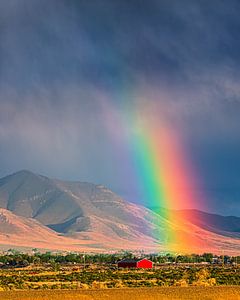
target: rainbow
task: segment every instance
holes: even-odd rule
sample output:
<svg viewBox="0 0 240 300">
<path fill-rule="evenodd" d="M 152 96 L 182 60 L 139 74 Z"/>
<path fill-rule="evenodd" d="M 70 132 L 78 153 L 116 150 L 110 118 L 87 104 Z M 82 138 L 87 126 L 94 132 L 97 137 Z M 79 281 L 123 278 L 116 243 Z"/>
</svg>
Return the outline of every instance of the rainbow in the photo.
<svg viewBox="0 0 240 300">
<path fill-rule="evenodd" d="M 167 220 L 166 224 L 164 241 L 165 245 L 165 249 L 177 252 L 185 252 L 192 242 L 187 234 L 183 234 L 184 225 L 182 219 L 176 217 L 174 211 L 177 209 L 190 209 L 196 207 L 196 196 L 192 193 L 196 188 L 196 175 L 189 161 L 188 154 L 183 144 L 183 138 L 179 131 L 169 125 L 157 112 L 146 108 L 146 102 L 142 103 L 138 107 L 116 108 L 110 106 L 109 102 L 104 102 L 104 110 L 107 114 L 108 126 L 114 128 L 112 133 L 117 134 L 117 140 L 127 145 L 125 148 L 126 155 L 133 166 L 137 185 L 143 187 L 143 191 L 142 198 L 144 203 L 156 209 L 157 213 Z"/>
<path fill-rule="evenodd" d="M 192 172 L 185 155 L 184 151 L 177 135 L 174 131 L 162 126 L 155 124 L 148 128 L 145 126 L 135 138 L 135 158 L 139 184 L 143 185 L 145 193 L 144 198 L 150 201 L 150 206 L 162 210 L 162 216 L 170 222 L 169 226 L 165 228 L 167 236 L 165 240 L 167 248 L 179 252 L 183 251 L 191 241 L 187 240 L 184 236 L 179 234 L 182 225 L 175 215 L 172 209 L 183 208 L 190 208 L 194 207 L 194 196 L 192 192 L 194 184 Z M 174 228 L 170 224 L 173 220 Z"/>
</svg>

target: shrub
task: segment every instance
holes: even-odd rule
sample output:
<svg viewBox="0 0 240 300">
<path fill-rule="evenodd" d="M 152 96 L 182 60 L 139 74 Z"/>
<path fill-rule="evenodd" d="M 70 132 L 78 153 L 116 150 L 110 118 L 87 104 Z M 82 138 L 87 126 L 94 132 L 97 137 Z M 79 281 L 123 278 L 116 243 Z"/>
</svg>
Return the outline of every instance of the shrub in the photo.
<svg viewBox="0 0 240 300">
<path fill-rule="evenodd" d="M 187 287 L 188 285 L 187 281 L 185 279 L 181 279 L 175 282 L 175 286 Z"/>
</svg>

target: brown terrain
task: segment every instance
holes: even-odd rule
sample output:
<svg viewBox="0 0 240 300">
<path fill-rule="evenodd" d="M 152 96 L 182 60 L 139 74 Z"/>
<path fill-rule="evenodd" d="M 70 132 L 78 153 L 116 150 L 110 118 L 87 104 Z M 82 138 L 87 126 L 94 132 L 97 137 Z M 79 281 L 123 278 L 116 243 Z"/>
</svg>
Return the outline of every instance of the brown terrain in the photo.
<svg viewBox="0 0 240 300">
<path fill-rule="evenodd" d="M 26 291 L 4 292 L 0 292 L 1 300 L 59 300 L 63 299 L 70 300 L 87 300 L 102 299 L 123 300 L 127 299 L 132 300 L 170 300 L 216 300 L 214 299 L 223 300 L 240 300 L 240 287 L 234 286 L 222 286 L 220 287 L 181 287 L 137 288 L 102 290 L 76 291 Z"/>
<path fill-rule="evenodd" d="M 162 251 L 178 249 L 180 245 L 175 245 L 171 241 L 171 232 L 175 232 L 179 243 L 183 242 L 182 252 L 209 252 L 222 253 L 222 249 L 230 254 L 236 254 L 240 248 L 239 230 L 240 218 L 234 217 L 225 217 L 194 211 L 190 214 L 192 218 L 187 217 L 184 211 L 175 213 L 176 218 L 173 223 L 165 219 L 163 215 L 142 206 L 127 202 L 104 186 L 78 182 L 69 182 L 52 179 L 26 171 L 21 171 L 0 179 L 0 243 L 2 247 L 7 246 L 63 250 L 94 251 L 101 252 L 105 251 L 127 249 L 131 250 Z M 164 246 L 168 244 L 168 250 Z"/>
</svg>

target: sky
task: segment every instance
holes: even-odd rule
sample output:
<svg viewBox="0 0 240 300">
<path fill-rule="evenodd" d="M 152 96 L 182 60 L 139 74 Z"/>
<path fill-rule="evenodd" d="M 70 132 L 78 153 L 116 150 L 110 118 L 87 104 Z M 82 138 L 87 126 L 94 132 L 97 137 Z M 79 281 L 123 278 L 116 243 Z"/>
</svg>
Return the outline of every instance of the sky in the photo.
<svg viewBox="0 0 240 300">
<path fill-rule="evenodd" d="M 143 195 L 134 181 L 134 170 L 127 149 L 138 129 L 134 122 L 136 115 L 144 120 L 142 124 L 157 118 L 180 137 L 186 155 L 200 183 L 194 192 L 208 201 L 206 210 L 223 214 L 240 215 L 240 77 L 240 5 L 239 1 L 171 0 L 100 0 L 50 0 L 2 0 L 0 6 L 0 177 L 22 169 L 26 169 L 55 178 L 84 181 L 103 184 L 130 201 L 141 203 Z M 201 208 L 201 204 L 196 203 L 196 208 Z"/>
</svg>

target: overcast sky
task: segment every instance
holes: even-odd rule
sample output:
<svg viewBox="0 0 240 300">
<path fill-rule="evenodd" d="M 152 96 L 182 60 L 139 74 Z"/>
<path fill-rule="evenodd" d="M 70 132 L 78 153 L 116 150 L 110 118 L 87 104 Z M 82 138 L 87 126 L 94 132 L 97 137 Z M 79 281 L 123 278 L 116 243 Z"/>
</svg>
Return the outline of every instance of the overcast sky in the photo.
<svg viewBox="0 0 240 300">
<path fill-rule="evenodd" d="M 128 161 L 122 153 L 120 144 L 116 145 L 113 135 L 121 141 L 115 121 L 118 117 L 123 118 L 128 109 L 133 116 L 144 100 L 146 106 L 161 107 L 165 120 L 180 132 L 191 161 L 202 182 L 201 190 L 195 192 L 205 195 L 209 202 L 209 210 L 227 214 L 240 214 L 240 17 L 240 2 L 232 0 L 215 1 L 195 0 L 100 0 L 50 0 L 1 0 L 0 6 L 0 177 L 22 169 L 28 169 L 41 174 L 62 179 L 86 181 L 104 184 L 131 201 L 141 202 L 141 194 L 133 188 Z"/>
</svg>

